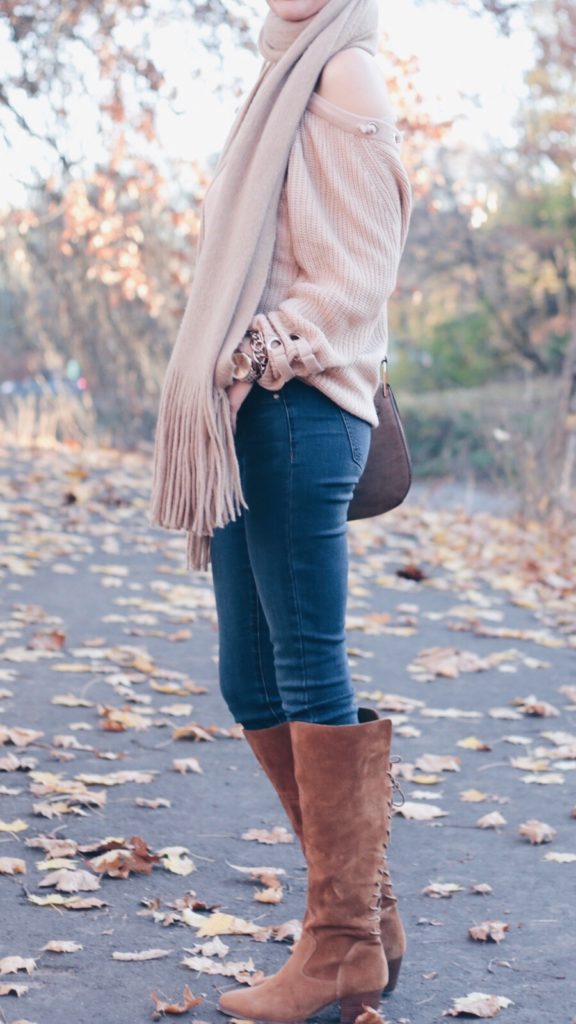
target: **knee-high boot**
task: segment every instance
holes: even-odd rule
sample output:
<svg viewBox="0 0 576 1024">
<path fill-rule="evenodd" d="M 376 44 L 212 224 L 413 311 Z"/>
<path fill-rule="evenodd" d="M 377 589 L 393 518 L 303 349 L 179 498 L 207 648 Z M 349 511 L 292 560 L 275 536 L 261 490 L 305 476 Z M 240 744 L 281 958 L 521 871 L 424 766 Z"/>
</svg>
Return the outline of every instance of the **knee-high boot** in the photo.
<svg viewBox="0 0 576 1024">
<path fill-rule="evenodd" d="M 260 1021 L 281 1022 L 305 1021 L 309 1016 L 339 1000 L 341 1024 L 353 1024 L 364 1004 L 376 1006 L 388 980 L 388 968 L 380 937 L 380 894 L 391 807 L 381 783 L 390 761 L 391 720 L 380 719 L 350 726 L 335 726 L 298 722 L 289 723 L 308 874 L 307 906 L 302 935 L 287 963 L 276 974 L 248 990 L 242 988 L 222 995 L 219 1008 L 228 1015 Z"/>
<path fill-rule="evenodd" d="M 291 736 L 288 722 L 258 730 L 245 730 L 244 734 L 255 756 L 276 790 L 293 829 L 304 850 L 299 796 L 295 778 Z M 386 994 L 393 991 L 396 985 L 403 957 L 408 946 L 405 931 L 398 909 L 397 898 L 393 892 L 388 867 L 385 858 L 382 877 L 380 929 L 382 943 L 388 965 L 389 979 L 385 989 Z M 395 783 L 389 764 L 380 782 L 386 791 L 387 799 L 391 800 Z M 366 708 L 359 708 L 359 722 L 373 721 L 379 718 L 376 711 Z"/>
</svg>

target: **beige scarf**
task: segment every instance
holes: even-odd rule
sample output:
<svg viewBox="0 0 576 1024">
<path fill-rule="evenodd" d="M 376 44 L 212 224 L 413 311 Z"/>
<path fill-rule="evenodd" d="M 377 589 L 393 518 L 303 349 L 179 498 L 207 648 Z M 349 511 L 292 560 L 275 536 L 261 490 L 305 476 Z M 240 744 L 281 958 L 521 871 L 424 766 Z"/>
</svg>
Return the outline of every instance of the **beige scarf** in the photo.
<svg viewBox="0 0 576 1024">
<path fill-rule="evenodd" d="M 257 42 L 265 61 L 254 85 L 236 117 L 220 155 L 215 173 L 222 173 L 217 200 L 211 205 L 209 229 L 201 237 L 191 290 L 162 385 L 153 458 L 152 498 L 148 524 L 188 531 L 187 569 L 208 569 L 210 562 L 210 539 L 215 529 L 236 518 L 247 505 L 243 495 L 226 390 L 232 379 L 232 355 L 253 318 L 265 286 L 275 241 L 278 205 L 294 135 L 324 64 L 336 51 L 358 45 L 374 55 L 378 47 L 378 0 L 332 0 L 307 20 L 289 22 L 268 11 Z"/>
</svg>

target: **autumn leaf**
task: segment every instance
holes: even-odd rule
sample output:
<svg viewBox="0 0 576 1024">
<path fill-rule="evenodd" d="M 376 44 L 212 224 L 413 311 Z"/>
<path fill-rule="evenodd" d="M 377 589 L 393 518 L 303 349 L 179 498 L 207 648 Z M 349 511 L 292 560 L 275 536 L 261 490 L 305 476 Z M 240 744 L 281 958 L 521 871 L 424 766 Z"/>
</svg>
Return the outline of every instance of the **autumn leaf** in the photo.
<svg viewBox="0 0 576 1024">
<path fill-rule="evenodd" d="M 100 881 L 91 872 L 80 869 L 76 870 L 61 869 L 50 873 L 39 882 L 39 887 L 45 887 L 54 886 L 57 890 L 62 892 L 73 893 L 81 891 L 94 891 L 100 888 Z"/>
<path fill-rule="evenodd" d="M 172 951 L 164 949 L 149 949 L 138 952 L 122 952 L 114 951 L 112 954 L 112 959 L 125 962 L 136 962 L 159 959 L 171 955 Z"/>
<path fill-rule="evenodd" d="M 7 822 L 0 820 L 0 832 L 11 832 L 15 833 L 26 830 L 29 826 L 21 819 L 17 819 L 10 822 Z"/>
<path fill-rule="evenodd" d="M 83 945 L 71 940 L 51 940 L 42 947 L 42 951 L 51 952 L 60 954 L 80 952 L 83 948 Z"/>
<path fill-rule="evenodd" d="M 476 823 L 476 826 L 483 829 L 493 828 L 497 828 L 507 824 L 506 820 L 500 812 L 496 811 L 487 814 L 478 819 Z"/>
<path fill-rule="evenodd" d="M 153 1020 L 159 1020 L 163 1016 L 167 1014 L 176 1015 L 181 1015 L 186 1013 L 190 1010 L 199 1005 L 204 1001 L 203 997 L 195 997 L 189 987 L 185 985 L 183 991 L 182 1003 L 179 1004 L 167 1001 L 161 998 L 154 992 L 151 993 L 151 998 L 154 1004 L 155 1008 L 153 1015 Z"/>
<path fill-rule="evenodd" d="M 531 844 L 538 844 L 551 842 L 557 834 L 555 829 L 543 822 L 534 819 L 530 819 L 519 826 L 518 831 L 519 835 L 528 838 Z"/>
<path fill-rule="evenodd" d="M 415 820 L 426 821 L 443 816 L 447 816 L 448 812 L 444 811 L 440 808 L 433 805 L 425 804 L 410 801 L 406 801 L 394 812 L 405 818 Z"/>
<path fill-rule="evenodd" d="M 192 723 L 185 726 L 174 728 L 172 731 L 172 738 L 176 740 L 190 740 L 198 742 L 203 741 L 210 742 L 214 742 L 213 736 L 197 724 Z"/>
<path fill-rule="evenodd" d="M 477 992 L 473 992 L 464 997 L 453 999 L 454 1005 L 452 1009 L 444 1012 L 444 1015 L 450 1015 L 454 1016 L 465 1015 L 470 1015 L 482 1018 L 492 1018 L 496 1016 L 500 1010 L 514 1004 L 511 1000 L 505 997 Z"/>
<path fill-rule="evenodd" d="M 216 912 L 207 918 L 201 918 L 199 914 L 194 916 L 202 922 L 193 926 L 198 927 L 198 938 L 226 934 L 249 935 L 259 932 L 259 926 L 236 916 L 220 912 Z"/>
<path fill-rule="evenodd" d="M 449 883 L 431 882 L 429 885 L 422 889 L 422 893 L 433 898 L 450 898 L 456 892 L 464 891 L 464 886 L 457 883 Z"/>
<path fill-rule="evenodd" d="M 572 853 L 550 852 L 544 854 L 544 860 L 551 861 L 559 863 L 569 863 L 576 862 L 576 854 Z"/>
<path fill-rule="evenodd" d="M 183 876 L 186 876 L 196 870 L 194 862 L 187 856 L 189 850 L 184 847 L 167 847 L 157 851 L 157 856 L 161 861 L 161 866 L 172 873 Z"/>
<path fill-rule="evenodd" d="M 357 1016 L 356 1016 L 354 1024 L 387 1024 L 386 1019 L 380 1014 L 376 1008 L 362 1004 L 362 1012 Z"/>
<path fill-rule="evenodd" d="M 174 770 L 179 772 L 185 775 L 188 771 L 199 774 L 204 774 L 200 764 L 196 758 L 185 758 L 181 759 L 173 759 L 172 766 Z"/>
<path fill-rule="evenodd" d="M 470 736 L 457 741 L 456 745 L 462 748 L 478 751 L 489 751 L 492 749 L 490 745 L 480 740 L 474 736 Z"/>
<path fill-rule="evenodd" d="M 480 923 L 480 924 L 469 928 L 469 934 L 474 940 L 481 941 L 485 941 L 490 940 L 498 943 L 502 941 L 510 927 L 508 923 L 496 920 L 489 920 Z"/>
<path fill-rule="evenodd" d="M 425 772 L 452 771 L 460 771 L 461 761 L 459 757 L 451 755 L 444 755 L 424 754 L 417 758 L 415 762 L 415 766 Z"/>
<path fill-rule="evenodd" d="M 493 891 L 492 886 L 486 883 L 479 883 L 471 886 L 470 888 L 471 892 L 478 894 L 485 895 L 489 894 Z"/>
<path fill-rule="evenodd" d="M 287 843 L 292 843 L 295 837 L 283 826 L 274 826 L 273 830 L 257 829 L 251 829 L 243 833 L 240 837 L 244 840 L 251 841 L 253 840 L 264 844 L 271 845 Z"/>
<path fill-rule="evenodd" d="M 28 985 L 16 983 L 0 983 L 0 996 L 4 996 L 15 995 L 16 997 L 20 997 L 28 991 L 29 987 Z"/>
<path fill-rule="evenodd" d="M 172 805 L 170 800 L 163 798 L 148 799 L 143 797 L 136 797 L 135 802 L 136 806 L 152 809 L 167 808 L 171 807 Z"/>
<path fill-rule="evenodd" d="M 13 875 L 26 873 L 26 864 L 24 860 L 12 857 L 0 857 L 0 874 L 4 874 Z"/>
<path fill-rule="evenodd" d="M 98 909 L 108 905 L 105 901 L 95 897 L 64 896 L 58 893 L 54 893 L 44 896 L 39 896 L 31 893 L 27 897 L 28 901 L 36 905 L 52 907 L 57 906 L 72 910 L 81 910 Z"/>
<path fill-rule="evenodd" d="M 20 956 L 9 956 L 0 959 L 0 975 L 4 975 L 16 973 L 23 971 L 30 975 L 36 968 L 36 961 L 32 958 L 24 958 Z"/>
</svg>

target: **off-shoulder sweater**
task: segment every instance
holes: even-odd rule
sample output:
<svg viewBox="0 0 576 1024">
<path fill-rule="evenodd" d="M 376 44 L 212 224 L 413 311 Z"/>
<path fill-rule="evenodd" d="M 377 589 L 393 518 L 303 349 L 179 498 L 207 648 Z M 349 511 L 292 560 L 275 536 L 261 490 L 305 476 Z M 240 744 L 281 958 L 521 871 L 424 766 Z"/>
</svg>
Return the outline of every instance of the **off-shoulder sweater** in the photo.
<svg viewBox="0 0 576 1024">
<path fill-rule="evenodd" d="M 381 359 L 386 355 L 388 344 L 387 302 L 396 285 L 399 263 L 407 237 L 412 205 L 411 186 L 398 151 L 402 135 L 390 121 L 356 114 L 333 104 L 314 91 L 303 114 L 292 146 L 278 208 L 276 242 L 264 290 L 250 326 L 263 332 L 270 361 L 258 385 L 274 391 L 296 376 L 315 386 L 343 408 L 375 425 L 378 421 L 374 403 Z"/>
</svg>

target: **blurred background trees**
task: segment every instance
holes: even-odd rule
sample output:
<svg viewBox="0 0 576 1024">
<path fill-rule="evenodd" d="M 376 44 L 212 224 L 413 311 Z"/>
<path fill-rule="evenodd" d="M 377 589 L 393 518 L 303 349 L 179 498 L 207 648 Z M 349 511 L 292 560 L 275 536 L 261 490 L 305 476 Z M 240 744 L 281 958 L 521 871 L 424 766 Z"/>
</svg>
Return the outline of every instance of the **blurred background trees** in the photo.
<svg viewBox="0 0 576 1024">
<path fill-rule="evenodd" d="M 193 275 L 200 206 L 212 162 L 196 160 L 191 139 L 189 159 L 171 159 L 162 143 L 163 123 L 180 118 L 183 133 L 191 129 L 180 111 L 180 86 L 157 55 L 157 39 L 180 28 L 190 40 L 188 76 L 203 76 L 207 59 L 216 71 L 216 87 L 241 99 L 247 83 L 223 56 L 232 49 L 254 55 L 258 17 L 249 4 L 225 0 L 109 0 L 105 3 L 2 0 L 0 14 L 4 59 L 0 72 L 0 129 L 6 146 L 21 151 L 23 202 L 4 207 L 0 215 L 0 315 L 0 415 L 11 432 L 38 431 L 37 407 L 47 389 L 54 414 L 52 429 L 62 439 L 91 436 L 119 446 L 152 441 L 160 385 Z M 397 58 L 383 37 L 382 54 L 404 137 L 402 154 L 413 183 L 416 203 L 396 295 L 390 306 L 392 367 L 419 473 L 450 474 L 521 486 L 542 503 L 551 491 L 569 493 L 575 467 L 576 282 L 576 10 L 571 0 L 462 0 L 472 17 L 492 19 L 505 36 L 521 28 L 531 33 L 532 55 L 516 116 L 514 144 L 495 139 L 480 151 L 453 138 L 450 122 L 433 117 L 413 82 L 414 60 Z M 63 390 L 76 396 L 78 416 L 63 415 Z"/>
</svg>

